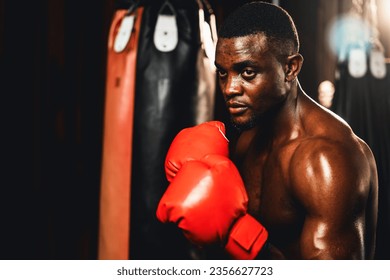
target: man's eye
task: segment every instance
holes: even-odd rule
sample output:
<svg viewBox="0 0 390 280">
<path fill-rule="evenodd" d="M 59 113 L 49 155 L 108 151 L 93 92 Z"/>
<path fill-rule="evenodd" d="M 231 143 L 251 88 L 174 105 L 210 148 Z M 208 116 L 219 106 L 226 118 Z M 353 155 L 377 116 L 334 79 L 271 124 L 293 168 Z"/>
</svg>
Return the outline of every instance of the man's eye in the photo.
<svg viewBox="0 0 390 280">
<path fill-rule="evenodd" d="M 248 79 L 253 78 L 255 77 L 256 73 L 255 71 L 248 69 L 247 69 L 243 71 L 242 74 L 243 77 Z"/>
<path fill-rule="evenodd" d="M 226 77 L 227 73 L 226 72 L 221 70 L 217 70 L 217 73 L 218 77 L 222 78 Z"/>
</svg>

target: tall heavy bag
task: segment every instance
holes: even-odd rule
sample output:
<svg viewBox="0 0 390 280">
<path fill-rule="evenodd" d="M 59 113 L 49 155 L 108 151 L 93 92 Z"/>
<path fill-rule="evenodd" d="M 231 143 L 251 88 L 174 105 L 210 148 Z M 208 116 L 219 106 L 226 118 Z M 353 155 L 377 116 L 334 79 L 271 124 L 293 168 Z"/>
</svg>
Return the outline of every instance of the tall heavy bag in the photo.
<svg viewBox="0 0 390 280">
<path fill-rule="evenodd" d="M 197 67 L 204 67 L 204 63 L 199 63 L 201 44 L 199 32 L 199 7 L 196 1 L 170 1 L 145 1 L 144 12 L 138 50 L 137 67 L 133 148 L 131 215 L 131 232 L 130 259 L 188 259 L 197 258 L 196 251 L 176 228 L 161 224 L 155 217 L 157 205 L 168 185 L 164 172 L 164 159 L 170 144 L 174 137 L 182 128 L 194 125 L 201 121 L 210 120 L 214 110 L 213 103 L 199 97 L 200 91 L 200 84 L 204 83 L 203 71 Z M 202 109 L 197 105 L 203 99 Z M 200 117 L 200 110 L 207 113 Z M 211 80 L 214 78 L 208 75 L 207 79 Z M 213 101 L 213 96 L 208 99 Z"/>
<path fill-rule="evenodd" d="M 194 103 L 196 107 L 196 123 L 199 124 L 205 122 L 214 118 L 214 110 L 213 110 L 215 101 L 216 81 L 214 61 L 215 59 L 215 51 L 217 40 L 216 22 L 214 13 L 211 6 L 207 0 L 196 0 L 198 7 L 198 17 L 200 42 L 201 44 L 198 53 L 196 70 L 197 68 L 197 74 L 196 78 L 198 82 L 198 88 Z"/>
<path fill-rule="evenodd" d="M 125 10 L 117 10 L 112 21 L 109 35 L 106 86 L 104 121 L 103 152 L 101 182 L 100 214 L 98 259 L 129 259 L 130 207 L 130 194 L 132 146 L 136 63 L 137 47 L 143 8 L 139 8 L 132 12 Z"/>
<path fill-rule="evenodd" d="M 390 234 L 390 134 L 390 90 L 390 64 L 385 65 L 386 69 L 382 75 L 376 75 L 372 68 L 367 68 L 363 76 L 359 77 L 354 76 L 350 71 L 348 61 L 338 64 L 339 77 L 336 81 L 336 90 L 332 109 L 349 123 L 356 134 L 364 140 L 370 147 L 375 157 L 378 174 L 379 191 L 378 212 L 378 218 L 376 242 L 376 259 L 390 259 L 390 241 L 388 237 Z M 368 66 L 372 63 L 372 57 L 368 56 Z"/>
</svg>

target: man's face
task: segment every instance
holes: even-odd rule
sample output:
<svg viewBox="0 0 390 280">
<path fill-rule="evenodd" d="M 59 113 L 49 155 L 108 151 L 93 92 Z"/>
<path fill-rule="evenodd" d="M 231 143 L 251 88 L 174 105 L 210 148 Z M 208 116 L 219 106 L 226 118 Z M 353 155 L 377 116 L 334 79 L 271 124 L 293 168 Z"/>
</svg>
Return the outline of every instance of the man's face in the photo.
<svg viewBox="0 0 390 280">
<path fill-rule="evenodd" d="M 227 39 L 225 38 L 219 38 L 216 50 L 216 64 L 219 82 L 225 101 L 230 113 L 233 124 L 240 129 L 249 129 L 257 125 L 264 114 L 285 100 L 287 91 L 286 87 L 284 67 L 277 59 L 272 49 L 267 42 L 265 36 L 259 34 Z"/>
</svg>

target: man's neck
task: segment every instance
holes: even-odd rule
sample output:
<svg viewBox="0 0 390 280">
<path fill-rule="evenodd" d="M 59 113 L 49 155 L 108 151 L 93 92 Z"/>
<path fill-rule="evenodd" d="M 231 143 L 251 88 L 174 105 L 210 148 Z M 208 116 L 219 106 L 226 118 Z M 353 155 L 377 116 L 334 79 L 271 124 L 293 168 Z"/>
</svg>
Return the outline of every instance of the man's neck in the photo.
<svg viewBox="0 0 390 280">
<path fill-rule="evenodd" d="M 297 84 L 293 84 L 291 89 L 285 101 L 277 108 L 266 114 L 264 117 L 254 129 L 254 133 L 256 138 L 261 139 L 268 139 L 268 145 L 277 145 L 281 143 L 289 141 L 299 136 L 299 132 L 301 131 L 301 124 L 299 114 L 299 110 L 298 105 L 299 99 L 303 94 Z"/>
</svg>

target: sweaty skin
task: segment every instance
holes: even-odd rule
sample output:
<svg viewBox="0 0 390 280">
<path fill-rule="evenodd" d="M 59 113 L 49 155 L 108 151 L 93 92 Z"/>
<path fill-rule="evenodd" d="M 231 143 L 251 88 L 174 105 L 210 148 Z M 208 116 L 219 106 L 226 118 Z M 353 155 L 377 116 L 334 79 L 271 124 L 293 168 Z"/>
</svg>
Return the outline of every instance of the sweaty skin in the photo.
<svg viewBox="0 0 390 280">
<path fill-rule="evenodd" d="M 297 78 L 304 59 L 300 54 L 287 54 L 284 59 L 276 57 L 271 46 L 264 35 L 258 34 L 235 38 L 219 38 L 216 53 L 216 65 L 221 89 L 234 124 L 243 129 L 232 148 L 232 159 L 237 166 L 244 181 L 249 197 L 248 212 L 261 222 L 268 230 L 271 247 L 272 258 L 303 259 L 370 259 L 374 256 L 378 189 L 375 161 L 369 147 L 353 133 L 350 127 L 341 119 L 330 111 L 319 105 L 306 95 L 300 87 Z"/>
</svg>

